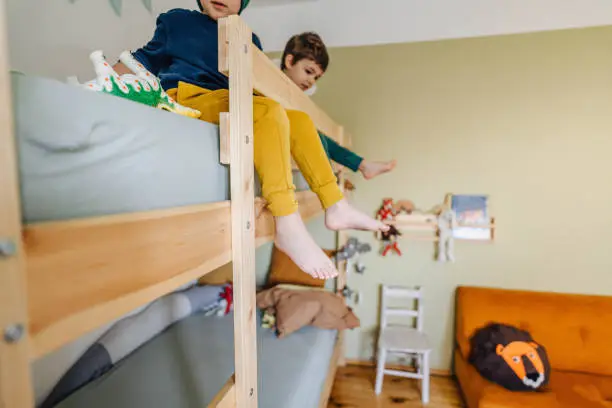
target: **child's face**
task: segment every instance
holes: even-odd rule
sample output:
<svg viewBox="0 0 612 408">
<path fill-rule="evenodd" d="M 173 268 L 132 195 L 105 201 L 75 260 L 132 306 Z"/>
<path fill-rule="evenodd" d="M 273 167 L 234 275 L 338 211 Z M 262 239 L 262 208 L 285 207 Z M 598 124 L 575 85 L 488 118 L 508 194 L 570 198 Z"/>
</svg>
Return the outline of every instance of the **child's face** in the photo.
<svg viewBox="0 0 612 408">
<path fill-rule="evenodd" d="M 200 0 L 202 6 L 206 14 L 215 21 L 223 17 L 225 17 L 238 14 L 240 10 L 242 4 L 241 0 Z"/>
<path fill-rule="evenodd" d="M 321 67 L 314 60 L 306 58 L 301 59 L 295 63 L 293 63 L 294 60 L 293 55 L 287 55 L 285 62 L 285 74 L 297 85 L 304 91 L 305 91 L 312 87 L 315 83 L 324 73 Z"/>
</svg>

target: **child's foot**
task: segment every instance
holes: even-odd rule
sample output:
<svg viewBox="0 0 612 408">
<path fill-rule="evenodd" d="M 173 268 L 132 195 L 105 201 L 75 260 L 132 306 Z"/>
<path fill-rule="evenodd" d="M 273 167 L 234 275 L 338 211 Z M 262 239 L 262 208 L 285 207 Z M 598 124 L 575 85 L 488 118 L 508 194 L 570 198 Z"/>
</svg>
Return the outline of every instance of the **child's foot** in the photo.
<svg viewBox="0 0 612 408">
<path fill-rule="evenodd" d="M 365 179 L 371 179 L 377 176 L 391 171 L 395 168 L 396 164 L 396 160 L 389 161 L 385 162 L 372 162 L 365 160 L 363 160 L 359 167 L 359 171 L 361 172 Z"/>
<path fill-rule="evenodd" d="M 275 246 L 289 256 L 300 269 L 315 278 L 324 279 L 329 279 L 337 276 L 338 273 L 332 261 L 315 242 L 307 230 L 300 216 L 297 212 L 288 216 L 278 217 L 275 218 L 276 226 Z"/>
<path fill-rule="evenodd" d="M 351 206 L 346 199 L 343 199 L 326 210 L 325 221 L 327 228 L 333 230 L 342 230 L 353 229 L 360 230 L 381 231 L 386 232 L 389 228 L 389 226 L 381 222 L 370 217 Z"/>
</svg>

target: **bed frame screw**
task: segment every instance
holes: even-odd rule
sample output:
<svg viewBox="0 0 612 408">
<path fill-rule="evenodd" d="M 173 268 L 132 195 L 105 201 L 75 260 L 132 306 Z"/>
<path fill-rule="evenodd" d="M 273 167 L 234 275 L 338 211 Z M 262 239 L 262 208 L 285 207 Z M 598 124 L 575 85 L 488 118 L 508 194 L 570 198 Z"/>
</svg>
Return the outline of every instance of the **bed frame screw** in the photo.
<svg viewBox="0 0 612 408">
<path fill-rule="evenodd" d="M 250 396 L 252 397 L 254 393 L 254 389 L 252 387 L 250 390 Z"/>
<path fill-rule="evenodd" d="M 246 226 L 247 230 L 250 230 L 251 226 L 251 225 L 250 221 L 247 221 Z"/>
<path fill-rule="evenodd" d="M 19 342 L 24 334 L 24 326 L 21 324 L 12 324 L 5 328 L 4 333 L 4 338 L 5 342 L 10 344 Z"/>
<path fill-rule="evenodd" d="M 248 145 L 250 140 L 248 134 L 246 137 L 245 135 L 245 139 L 246 145 L 247 143 Z"/>
<path fill-rule="evenodd" d="M 12 240 L 8 239 L 0 239 L 0 257 L 7 257 L 15 255 L 17 251 L 17 248 L 15 244 Z"/>
<path fill-rule="evenodd" d="M 248 44 L 244 44 L 243 47 L 245 55 L 247 52 L 248 54 Z"/>
</svg>

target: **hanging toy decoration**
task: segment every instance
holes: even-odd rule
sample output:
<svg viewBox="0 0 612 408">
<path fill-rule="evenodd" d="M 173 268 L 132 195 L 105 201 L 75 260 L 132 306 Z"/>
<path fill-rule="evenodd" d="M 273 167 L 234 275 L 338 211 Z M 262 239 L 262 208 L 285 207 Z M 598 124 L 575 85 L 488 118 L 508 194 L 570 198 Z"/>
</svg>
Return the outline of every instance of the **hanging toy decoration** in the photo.
<svg viewBox="0 0 612 408">
<path fill-rule="evenodd" d="M 365 266 L 359 259 L 360 255 L 371 251 L 371 245 L 367 243 L 363 243 L 354 237 L 350 237 L 342 248 L 334 255 L 333 259 L 336 261 L 347 261 L 346 270 L 349 272 L 354 264 L 356 272 L 361 274 L 365 272 Z"/>
<path fill-rule="evenodd" d="M 382 256 L 386 256 L 391 250 L 401 256 L 402 254 L 397 241 L 398 236 L 402 235 L 400 231 L 395 226 L 391 224 L 395 219 L 396 214 L 394 201 L 390 198 L 384 198 L 382 205 L 377 214 L 377 219 L 385 223 L 390 224 L 390 229 L 386 232 L 380 232 L 379 238 L 382 242 L 382 250 L 381 252 Z M 400 207 L 399 206 L 401 212 L 401 205 Z"/>
<path fill-rule="evenodd" d="M 382 241 L 383 243 L 382 256 L 386 256 L 391 250 L 396 253 L 401 257 L 402 253 L 399 247 L 399 243 L 397 242 L 398 236 L 402 235 L 400 231 L 394 226 L 390 224 L 390 229 L 386 232 L 382 232 Z"/>
<path fill-rule="evenodd" d="M 437 258 L 438 262 L 448 262 L 446 261 L 455 262 L 454 251 L 454 242 L 453 231 L 457 226 L 457 221 L 455 212 L 447 206 L 444 206 L 441 210 L 437 218 L 438 224 L 438 239 Z"/>
</svg>

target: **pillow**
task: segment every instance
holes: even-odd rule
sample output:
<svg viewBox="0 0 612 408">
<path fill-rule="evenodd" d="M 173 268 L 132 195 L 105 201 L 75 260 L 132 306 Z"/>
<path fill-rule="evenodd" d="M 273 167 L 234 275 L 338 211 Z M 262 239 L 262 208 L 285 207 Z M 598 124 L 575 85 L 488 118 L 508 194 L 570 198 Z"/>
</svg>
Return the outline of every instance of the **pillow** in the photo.
<svg viewBox="0 0 612 408">
<path fill-rule="evenodd" d="M 498 323 L 490 323 L 476 331 L 470 339 L 471 347 L 469 361 L 483 377 L 511 391 L 535 391 L 547 385 L 550 379 L 551 368 L 545 347 L 534 341 L 530 333 L 510 325 Z"/>
<path fill-rule="evenodd" d="M 290 257 L 273 245 L 273 251 L 269 275 L 268 278 L 268 288 L 280 284 L 289 284 L 306 286 L 323 288 L 325 286 L 326 280 L 314 278 L 301 270 L 291 259 Z M 327 255 L 331 257 L 336 251 L 324 250 Z"/>
</svg>

